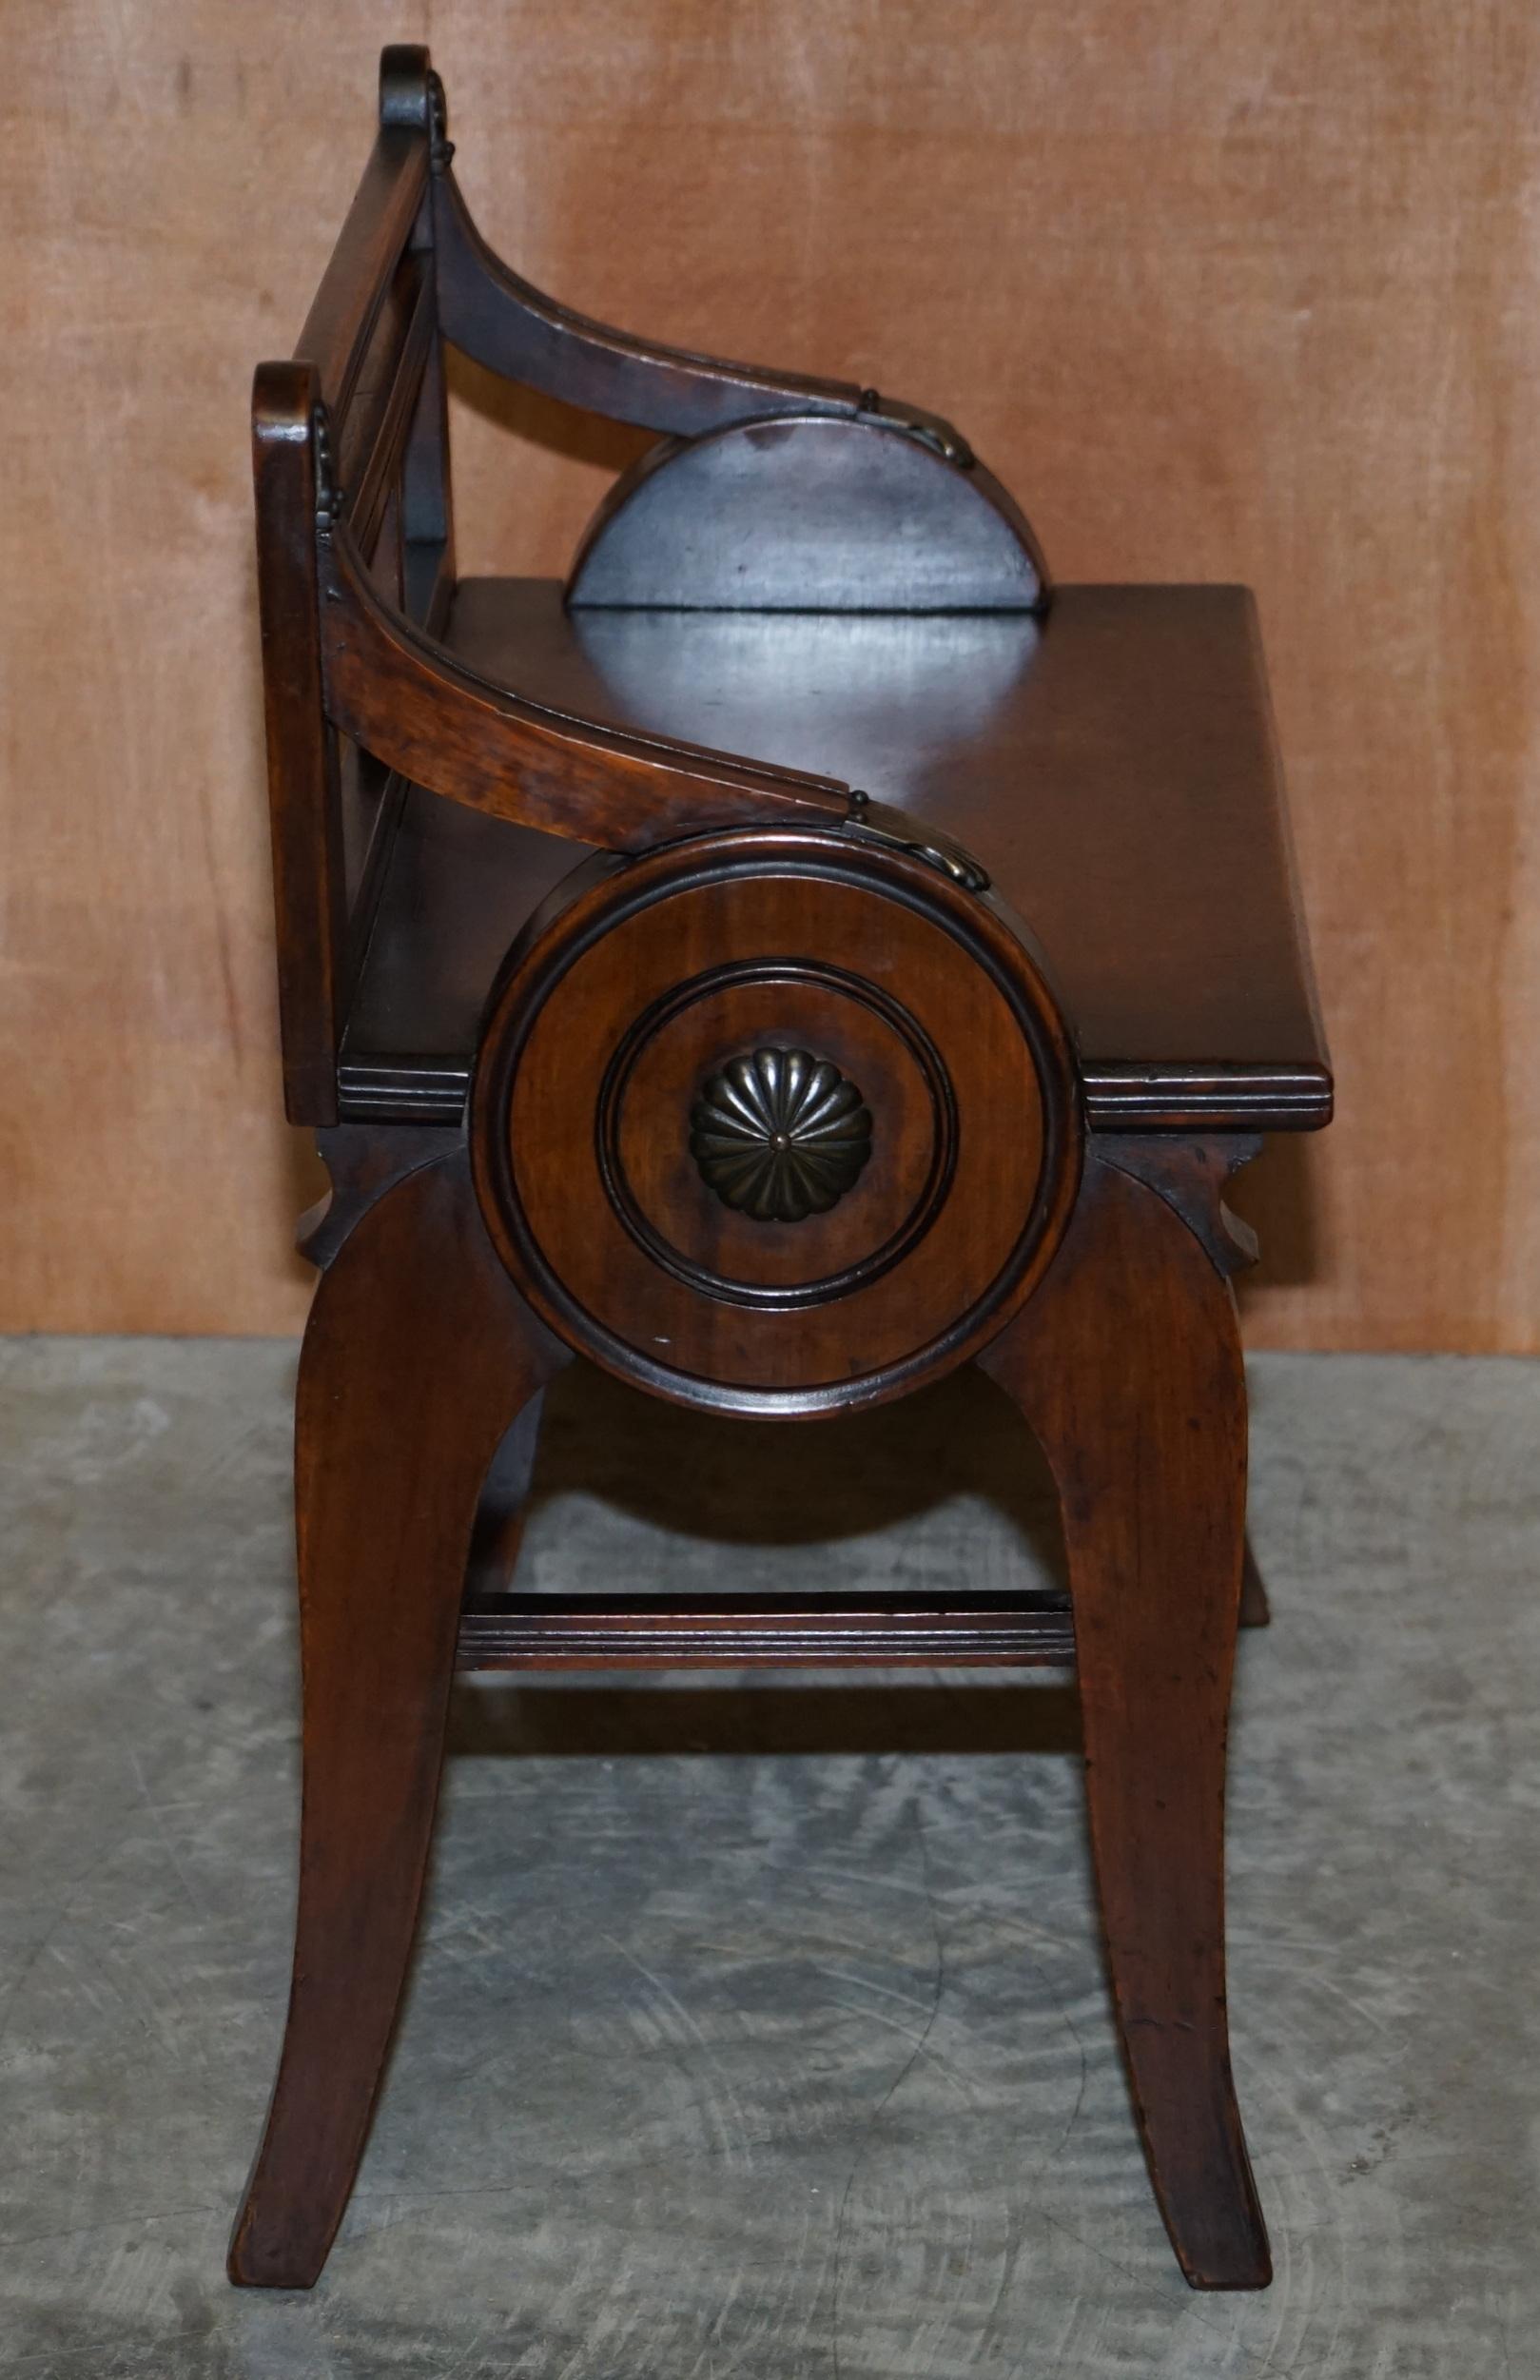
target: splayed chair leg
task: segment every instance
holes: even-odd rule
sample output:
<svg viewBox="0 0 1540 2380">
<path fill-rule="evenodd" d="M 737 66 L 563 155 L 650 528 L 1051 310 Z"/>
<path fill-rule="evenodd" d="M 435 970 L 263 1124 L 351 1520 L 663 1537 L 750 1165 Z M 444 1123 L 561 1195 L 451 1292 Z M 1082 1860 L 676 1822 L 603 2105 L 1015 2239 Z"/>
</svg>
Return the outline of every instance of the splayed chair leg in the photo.
<svg viewBox="0 0 1540 2380">
<path fill-rule="evenodd" d="M 981 1362 L 1016 1400 L 1043 1447 L 1058 1484 L 1066 1539 L 1083 1718 L 1090 1827 L 1115 2006 L 1152 2181 L 1180 2265 L 1195 2288 L 1264 2287 L 1272 2267 L 1233 2085 L 1226 2019 L 1223 1922 L 1223 1798 L 1227 1716 L 1242 1575 L 1246 1448 L 1245 1383 L 1232 1293 L 1212 1254 L 1165 1195 L 1093 1155 L 1067 1240 L 1043 1285 Z"/>
<path fill-rule="evenodd" d="M 563 1357 L 519 1300 L 485 1239 L 461 1151 L 411 1172 L 373 1197 L 341 1241 L 322 1226 L 329 1256 L 303 1343 L 297 1397 L 296 1490 L 304 1705 L 301 1884 L 292 1989 L 280 2068 L 263 2141 L 230 2245 L 229 2276 L 244 2285 L 302 2288 L 317 2279 L 349 2197 L 385 2059 L 415 1930 L 435 1812 L 460 1602 L 475 1518 L 489 1463 L 510 1425 Z"/>
</svg>

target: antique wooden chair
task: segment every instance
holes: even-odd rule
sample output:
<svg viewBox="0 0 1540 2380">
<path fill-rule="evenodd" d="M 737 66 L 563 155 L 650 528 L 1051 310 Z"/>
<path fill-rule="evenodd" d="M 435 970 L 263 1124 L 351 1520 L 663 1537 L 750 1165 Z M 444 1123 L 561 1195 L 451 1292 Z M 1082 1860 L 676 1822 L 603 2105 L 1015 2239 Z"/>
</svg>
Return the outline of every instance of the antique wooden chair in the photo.
<svg viewBox="0 0 1540 2380">
<path fill-rule="evenodd" d="M 1078 1664 L 1091 1829 L 1115 2005 L 1151 2176 L 1183 2271 L 1196 2287 L 1262 2286 L 1269 2256 L 1230 2075 L 1223 1974 L 1222 1802 L 1227 1708 L 1242 1580 L 1247 1411 L 1230 1275 L 1252 1252 L 1220 1194 L 1265 1133 L 1324 1124 L 1332 1094 L 1297 907 L 1251 599 L 1230 587 L 1049 587 L 1023 517 L 946 422 L 863 388 L 674 353 L 574 315 L 516 278 L 481 243 L 451 174 L 441 89 L 420 49 L 384 51 L 379 138 L 293 361 L 260 368 L 253 405 L 260 567 L 287 1113 L 317 1132 L 335 1187 L 301 1240 L 322 1274 L 300 1363 L 296 1465 L 304 1704 L 302 1875 L 292 1995 L 274 2100 L 230 2253 L 237 2282 L 303 2287 L 319 2273 L 349 2195 L 387 2049 L 419 1909 L 455 1666 L 867 1662 Z M 545 1384 L 575 1351 L 683 1405 L 805 1422 L 892 1397 L 974 1360 L 1014 1399 L 1045 1450 L 1061 1496 L 1071 1594 L 594 1600 L 519 1596 L 508 1573 Z M 566 582 L 456 578 L 446 455 L 443 350 L 661 438 L 603 504 Z"/>
</svg>

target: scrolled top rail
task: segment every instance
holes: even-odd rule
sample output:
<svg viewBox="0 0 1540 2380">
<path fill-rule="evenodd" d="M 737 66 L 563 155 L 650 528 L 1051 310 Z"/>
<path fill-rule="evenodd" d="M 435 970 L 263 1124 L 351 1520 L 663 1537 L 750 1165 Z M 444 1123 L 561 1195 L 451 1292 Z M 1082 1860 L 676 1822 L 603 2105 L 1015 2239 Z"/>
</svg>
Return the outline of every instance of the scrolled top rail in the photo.
<svg viewBox="0 0 1540 2380">
<path fill-rule="evenodd" d="M 430 52 L 424 45 L 386 45 L 380 52 L 379 88 L 379 118 L 381 127 L 392 127 L 431 135 L 433 130 L 436 96 L 441 101 L 441 86 L 431 66 Z"/>
</svg>

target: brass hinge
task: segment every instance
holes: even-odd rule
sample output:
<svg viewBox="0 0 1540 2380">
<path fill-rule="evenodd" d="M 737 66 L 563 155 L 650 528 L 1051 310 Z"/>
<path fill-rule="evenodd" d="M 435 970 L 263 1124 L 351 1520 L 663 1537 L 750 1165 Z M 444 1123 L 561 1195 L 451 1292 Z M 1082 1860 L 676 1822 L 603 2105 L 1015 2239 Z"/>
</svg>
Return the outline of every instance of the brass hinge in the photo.
<svg viewBox="0 0 1540 2380">
<path fill-rule="evenodd" d="M 989 890 L 991 881 L 987 871 L 977 858 L 956 840 L 912 819 L 900 810 L 885 804 L 873 804 L 865 792 L 852 790 L 848 829 L 859 836 L 924 860 L 964 889 L 979 895 Z"/>
</svg>

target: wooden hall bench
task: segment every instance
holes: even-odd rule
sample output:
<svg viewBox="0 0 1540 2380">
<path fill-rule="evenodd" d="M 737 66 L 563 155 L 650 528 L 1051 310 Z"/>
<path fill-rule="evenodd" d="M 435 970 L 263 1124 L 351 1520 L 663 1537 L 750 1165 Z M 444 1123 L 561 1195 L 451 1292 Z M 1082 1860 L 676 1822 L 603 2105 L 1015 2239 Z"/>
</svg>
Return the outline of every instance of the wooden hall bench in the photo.
<svg viewBox="0 0 1540 2380">
<path fill-rule="evenodd" d="M 1260 2287 L 1269 2257 L 1230 2074 L 1223 1981 L 1222 1809 L 1226 1717 L 1243 1574 L 1246 1404 L 1230 1275 L 1253 1251 L 1221 1194 L 1266 1133 L 1324 1125 L 1333 1096 L 1295 888 L 1253 607 L 1238 588 L 1050 587 L 1023 517 L 947 422 L 864 388 L 680 355 L 573 315 L 510 273 L 480 241 L 453 179 L 441 90 L 420 49 L 382 55 L 380 135 L 293 361 L 260 367 L 253 413 L 286 1109 L 318 1136 L 335 1188 L 301 1240 L 322 1272 L 300 1365 L 295 1473 L 305 1711 L 302 1875 L 292 1997 L 272 2110 L 230 2251 L 237 2282 L 303 2287 L 319 2274 L 353 2186 L 419 1913 L 455 1664 L 1076 1662 L 1092 1839 L 1117 2016 L 1152 2179 L 1182 2269 L 1195 2287 Z M 1061 1498 L 1071 1592 L 674 1600 L 520 1596 L 510 1570 L 545 1385 L 575 1351 L 663 1397 L 731 1414 L 807 1421 L 892 1397 L 974 1360 L 1013 1398 L 1047 1453 Z M 446 344 L 536 389 L 659 434 L 599 510 L 565 584 L 456 577 L 442 371 Z"/>
</svg>

